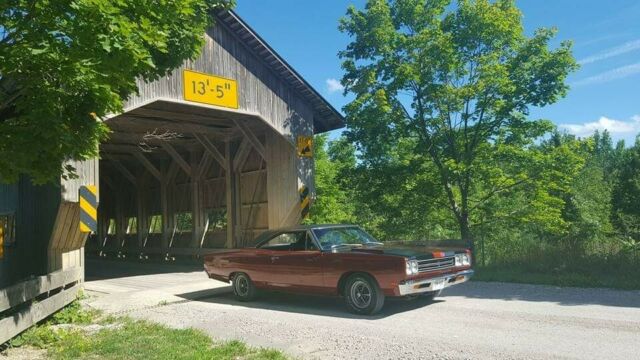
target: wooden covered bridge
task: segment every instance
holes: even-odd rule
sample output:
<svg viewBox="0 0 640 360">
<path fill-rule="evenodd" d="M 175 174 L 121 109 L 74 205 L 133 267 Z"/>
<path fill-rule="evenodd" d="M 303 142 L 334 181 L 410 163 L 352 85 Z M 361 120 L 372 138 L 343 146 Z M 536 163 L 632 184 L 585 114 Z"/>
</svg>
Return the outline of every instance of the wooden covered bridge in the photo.
<svg viewBox="0 0 640 360">
<path fill-rule="evenodd" d="M 109 141 L 100 145 L 100 159 L 68 163 L 76 168 L 79 178 L 61 179 L 58 185 L 33 186 L 27 177 L 12 185 L 0 185 L 0 344 L 74 299 L 83 280 L 85 254 L 114 257 L 172 259 L 179 256 L 195 256 L 218 249 L 249 246 L 257 234 L 267 229 L 296 224 L 307 214 L 314 193 L 312 143 L 313 134 L 343 127 L 344 118 L 233 11 L 216 14 L 216 25 L 207 31 L 205 45 L 198 59 L 186 62 L 167 76 L 150 83 L 138 82 L 139 94 L 127 100 L 124 111 L 104 120 L 112 131 Z"/>
</svg>

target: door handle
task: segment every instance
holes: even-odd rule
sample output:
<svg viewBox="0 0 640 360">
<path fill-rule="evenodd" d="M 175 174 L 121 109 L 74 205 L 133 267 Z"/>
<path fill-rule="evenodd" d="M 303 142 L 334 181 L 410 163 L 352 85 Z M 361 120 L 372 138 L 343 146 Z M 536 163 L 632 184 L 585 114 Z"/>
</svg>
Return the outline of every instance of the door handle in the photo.
<svg viewBox="0 0 640 360">
<path fill-rule="evenodd" d="M 271 261 L 274 261 L 279 259 L 279 256 L 272 256 L 271 259 Z"/>
</svg>

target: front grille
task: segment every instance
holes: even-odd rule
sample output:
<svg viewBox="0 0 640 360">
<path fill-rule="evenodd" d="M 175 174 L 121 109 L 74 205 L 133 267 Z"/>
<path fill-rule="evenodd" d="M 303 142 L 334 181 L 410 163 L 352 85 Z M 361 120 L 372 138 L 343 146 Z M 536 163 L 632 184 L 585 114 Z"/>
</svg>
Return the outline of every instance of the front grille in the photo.
<svg viewBox="0 0 640 360">
<path fill-rule="evenodd" d="M 417 260 L 419 273 L 427 272 L 431 271 L 444 270 L 449 269 L 454 267 L 455 263 L 455 256 L 439 258 L 434 259 L 422 260 Z"/>
</svg>

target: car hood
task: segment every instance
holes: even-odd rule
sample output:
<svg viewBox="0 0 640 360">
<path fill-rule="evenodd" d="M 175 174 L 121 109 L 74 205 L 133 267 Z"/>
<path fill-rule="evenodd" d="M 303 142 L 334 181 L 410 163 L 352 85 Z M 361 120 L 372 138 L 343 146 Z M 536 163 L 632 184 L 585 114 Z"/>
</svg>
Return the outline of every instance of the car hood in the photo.
<svg viewBox="0 0 640 360">
<path fill-rule="evenodd" d="M 397 256 L 414 259 L 424 259 L 439 258 L 448 256 L 452 256 L 457 253 L 464 253 L 465 249 L 439 248 L 426 248 L 418 249 L 396 248 L 379 247 L 381 248 L 355 248 L 350 251 L 354 252 L 358 252 L 376 254 L 382 254 L 386 255 Z"/>
</svg>

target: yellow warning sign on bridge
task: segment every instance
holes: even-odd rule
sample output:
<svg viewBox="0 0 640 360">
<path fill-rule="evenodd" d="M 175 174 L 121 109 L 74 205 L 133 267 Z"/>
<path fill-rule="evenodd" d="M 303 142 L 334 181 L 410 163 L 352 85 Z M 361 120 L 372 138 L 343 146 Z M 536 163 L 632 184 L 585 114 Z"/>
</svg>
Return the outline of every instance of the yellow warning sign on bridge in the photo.
<svg viewBox="0 0 640 360">
<path fill-rule="evenodd" d="M 184 100 L 207 104 L 237 109 L 238 107 L 237 81 L 217 76 L 197 72 L 189 70 L 183 70 L 183 78 Z"/>
<path fill-rule="evenodd" d="M 79 191 L 80 219 L 80 231 L 86 233 L 93 232 L 97 232 L 97 187 L 92 185 L 87 186 L 82 186 Z"/>
<path fill-rule="evenodd" d="M 313 137 L 311 136 L 298 136 L 297 143 L 297 148 L 298 156 L 303 157 L 312 157 L 313 155 L 312 147 L 313 145 Z"/>
</svg>

